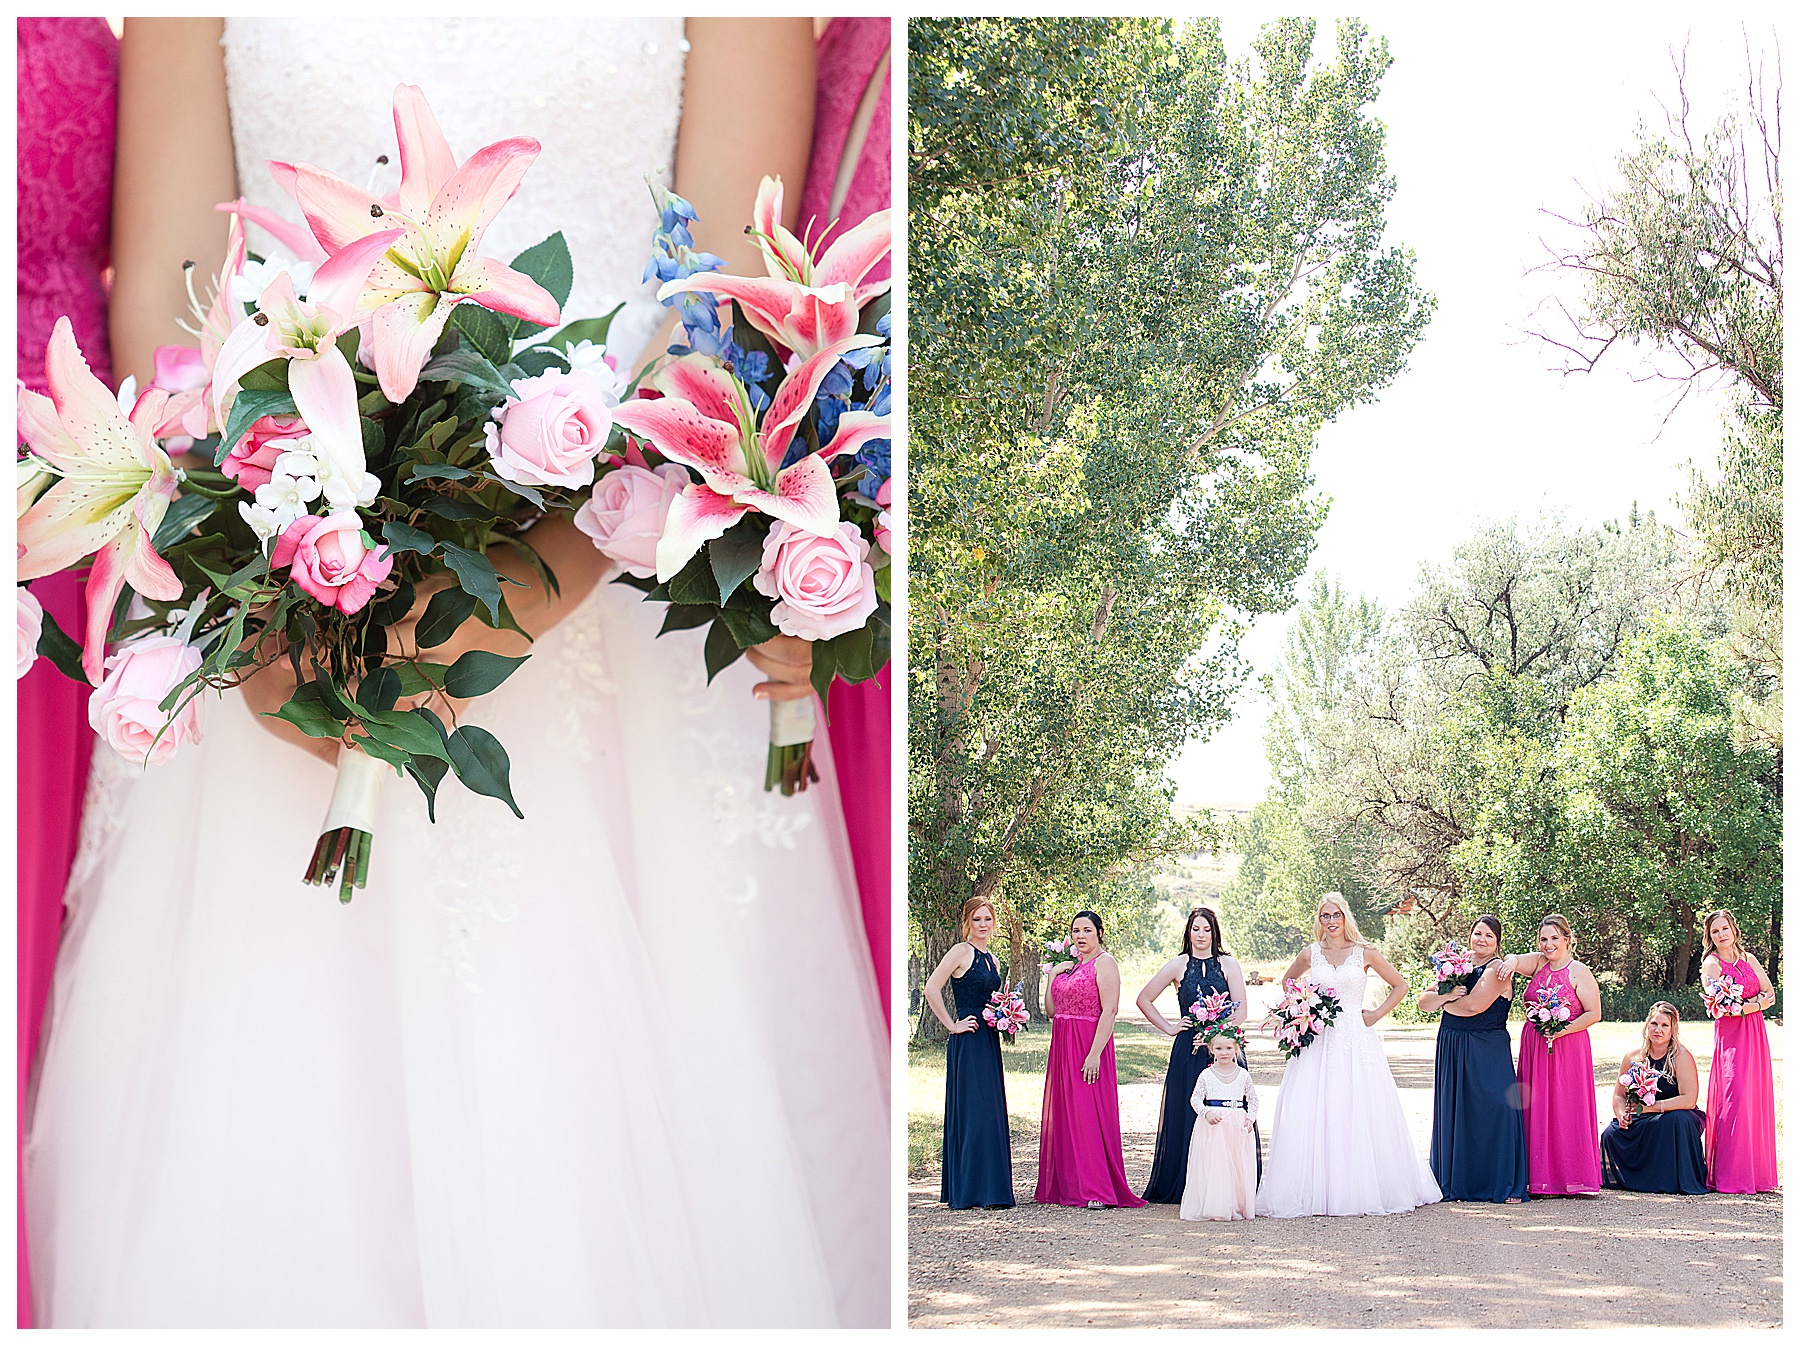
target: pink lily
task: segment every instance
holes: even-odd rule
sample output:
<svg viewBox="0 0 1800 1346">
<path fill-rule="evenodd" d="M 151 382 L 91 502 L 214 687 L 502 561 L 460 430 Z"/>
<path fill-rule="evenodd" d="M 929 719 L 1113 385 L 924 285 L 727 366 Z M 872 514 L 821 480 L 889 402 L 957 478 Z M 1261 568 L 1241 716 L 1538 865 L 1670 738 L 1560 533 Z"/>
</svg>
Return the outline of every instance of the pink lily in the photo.
<svg viewBox="0 0 1800 1346">
<path fill-rule="evenodd" d="M 555 298 L 527 276 L 476 251 L 488 225 L 513 194 L 539 152 L 539 143 L 527 138 L 509 139 L 484 147 L 459 166 L 419 88 L 403 84 L 396 89 L 394 115 L 403 176 L 396 206 L 388 206 L 369 192 L 308 164 L 273 164 L 277 177 L 294 195 L 318 244 L 332 257 L 370 234 L 400 226 L 403 232 L 370 272 L 359 309 L 371 314 L 370 352 L 383 393 L 396 404 L 410 394 L 455 305 L 467 302 L 547 327 L 561 321 Z"/>
<path fill-rule="evenodd" d="M 223 403 L 247 372 L 278 357 L 288 359 L 288 386 L 297 410 L 312 435 L 314 450 L 330 459 L 354 484 L 362 481 L 365 465 L 354 374 L 336 342 L 339 336 L 357 326 L 357 301 L 372 266 L 401 232 L 391 230 L 363 237 L 339 251 L 316 272 L 306 303 L 297 299 L 290 274 L 281 272 L 262 294 L 253 317 L 234 329 L 220 350 L 214 370 L 211 393 L 214 421 L 222 427 L 227 421 Z"/>
<path fill-rule="evenodd" d="M 667 364 L 651 379 L 662 398 L 629 401 L 614 409 L 613 422 L 655 445 L 664 456 L 699 471 L 704 483 L 691 485 L 671 504 L 656 554 L 658 579 L 667 580 L 680 570 L 706 541 L 720 536 L 752 509 L 824 537 L 832 536 L 839 522 L 838 497 L 827 460 L 868 440 L 888 435 L 886 419 L 867 412 L 846 412 L 831 443 L 783 468 L 795 432 L 817 395 L 819 385 L 847 351 L 881 343 L 876 336 L 851 336 L 806 359 L 782 382 L 759 425 L 746 388 L 731 371 L 710 356 L 689 354 Z"/>
<path fill-rule="evenodd" d="M 155 348 L 153 386 L 171 393 L 162 422 L 156 427 L 158 438 L 180 433 L 198 439 L 223 426 L 210 421 L 208 392 L 219 350 L 236 326 L 243 321 L 243 308 L 230 297 L 231 282 L 245 262 L 246 243 L 240 214 L 232 213 L 225 257 L 217 277 L 212 301 L 204 310 L 194 293 L 191 267 L 188 276 L 189 298 L 197 326 L 189 329 L 198 335 L 199 348 L 169 345 Z"/>
<path fill-rule="evenodd" d="M 142 393 L 128 419 L 112 393 L 91 372 L 76 343 L 68 317 L 56 322 L 45 356 L 49 396 L 19 388 L 18 423 L 20 438 L 60 476 L 18 520 L 19 579 L 29 580 L 68 569 L 90 554 L 94 556 L 88 584 L 83 670 L 96 686 L 104 675 L 105 642 L 115 602 L 126 583 L 145 597 L 173 602 L 183 589 L 172 568 L 155 551 L 151 542 L 176 490 L 180 475 L 153 435 L 165 412 L 168 393 L 155 387 Z"/>
<path fill-rule="evenodd" d="M 764 177 L 758 194 L 752 231 L 762 249 L 768 276 L 743 278 L 708 271 L 665 283 L 657 293 L 660 301 L 680 292 L 699 291 L 735 301 L 750 324 L 804 359 L 856 333 L 862 307 L 891 287 L 891 280 L 867 281 L 867 274 L 891 249 L 890 211 L 877 212 L 838 238 L 817 261 L 801 241 L 779 224 L 784 190 L 779 179 Z"/>
</svg>

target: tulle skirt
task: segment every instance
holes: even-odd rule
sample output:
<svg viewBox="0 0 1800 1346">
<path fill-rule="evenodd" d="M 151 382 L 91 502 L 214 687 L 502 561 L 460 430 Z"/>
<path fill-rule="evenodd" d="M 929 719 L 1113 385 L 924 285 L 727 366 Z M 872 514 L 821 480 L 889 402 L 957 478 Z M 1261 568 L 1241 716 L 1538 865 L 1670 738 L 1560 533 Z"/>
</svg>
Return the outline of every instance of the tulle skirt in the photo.
<svg viewBox="0 0 1800 1346">
<path fill-rule="evenodd" d="M 1187 1152 L 1186 1178 L 1180 1205 L 1181 1220 L 1224 1220 L 1254 1217 L 1256 1202 L 1256 1140 L 1247 1116 L 1227 1110 L 1219 1124 L 1209 1124 L 1203 1112 L 1194 1124 Z"/>
<path fill-rule="evenodd" d="M 145 773 L 98 754 L 25 1159 L 35 1294 L 45 1325 L 287 1326 L 874 1325 L 888 1321 L 887 1056 L 832 784 L 789 800 L 761 791 L 767 710 L 747 695 L 754 671 L 736 666 L 707 687 L 696 632 L 655 640 L 656 611 L 625 586 L 601 585 L 473 715 L 506 745 L 524 821 L 446 781 L 434 827 L 411 783 L 387 782 L 368 887 L 347 906 L 299 881 L 332 788 L 332 770 L 265 734 L 234 693 L 210 708 L 204 743 Z"/>
</svg>

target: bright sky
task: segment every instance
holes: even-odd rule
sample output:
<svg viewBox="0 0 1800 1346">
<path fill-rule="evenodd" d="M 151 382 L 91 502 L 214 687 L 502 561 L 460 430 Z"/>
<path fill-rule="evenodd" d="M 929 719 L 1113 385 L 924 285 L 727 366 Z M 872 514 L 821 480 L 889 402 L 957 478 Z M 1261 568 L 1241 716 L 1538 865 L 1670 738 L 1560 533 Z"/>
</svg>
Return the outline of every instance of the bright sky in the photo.
<svg viewBox="0 0 1800 1346">
<path fill-rule="evenodd" d="M 1643 368 L 1630 354 L 1593 376 L 1553 373 L 1555 352 L 1521 330 L 1554 283 L 1573 299 L 1568 280 L 1525 273 L 1545 257 L 1541 241 L 1569 235 L 1543 208 L 1571 215 L 1613 181 L 1613 161 L 1631 144 L 1637 120 L 1662 125 L 1657 98 L 1673 98 L 1672 51 L 1687 45 L 1688 93 L 1704 124 L 1743 92 L 1746 42 L 1736 19 L 1659 18 L 1653 11 L 1593 18 L 1571 5 L 1555 16 L 1482 24 L 1428 12 L 1368 21 L 1395 57 L 1374 110 L 1388 127 L 1387 163 L 1399 186 L 1389 211 L 1390 238 L 1413 248 L 1422 284 L 1437 295 L 1437 310 L 1406 370 L 1375 405 L 1354 408 L 1320 434 L 1313 464 L 1317 486 L 1332 502 L 1311 566 L 1393 608 L 1411 596 L 1422 562 L 1440 563 L 1482 521 L 1560 509 L 1573 523 L 1592 524 L 1626 515 L 1634 501 L 1676 525 L 1688 462 L 1714 467 L 1721 399 L 1692 397 L 1664 424 L 1675 397 L 1670 385 L 1631 381 Z M 1211 804 L 1260 802 L 1268 788 L 1262 736 L 1270 708 L 1254 682 L 1239 695 L 1234 720 L 1207 742 L 1190 744 L 1170 768 L 1182 802 Z M 1258 673 L 1273 669 L 1293 617 L 1280 613 L 1257 622 L 1243 648 Z M 1225 23 L 1224 39 L 1233 56 L 1246 51 L 1260 22 L 1234 16 Z M 1750 45 L 1773 52 L 1769 23 L 1751 21 Z M 1330 52 L 1332 24 L 1325 21 L 1320 46 Z"/>
</svg>

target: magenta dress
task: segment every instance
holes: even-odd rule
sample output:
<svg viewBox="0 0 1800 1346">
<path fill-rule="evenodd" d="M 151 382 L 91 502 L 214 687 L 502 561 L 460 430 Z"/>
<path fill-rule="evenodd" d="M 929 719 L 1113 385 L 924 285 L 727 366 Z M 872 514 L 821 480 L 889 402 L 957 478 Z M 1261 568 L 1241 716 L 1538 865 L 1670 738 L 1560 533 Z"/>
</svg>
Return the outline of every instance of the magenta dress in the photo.
<svg viewBox="0 0 1800 1346">
<path fill-rule="evenodd" d="M 1101 1008 L 1093 959 L 1060 976 L 1053 985 L 1054 1014 L 1041 1116 L 1039 1166 L 1035 1200 L 1040 1203 L 1082 1207 L 1095 1200 L 1109 1206 L 1141 1207 L 1147 1204 L 1127 1182 L 1123 1161 L 1115 1051 L 1111 1039 L 1105 1045 L 1096 1082 L 1090 1085 L 1082 1079 L 1082 1065 L 1092 1045 Z"/>
<path fill-rule="evenodd" d="M 1528 1191 L 1533 1196 L 1598 1193 L 1602 1179 L 1594 1069 L 1590 1037 L 1585 1029 L 1556 1035 L 1552 1051 L 1539 1031 L 1528 1022 L 1522 1031 L 1518 1075 L 1528 1150 Z M 1535 1005 L 1541 986 L 1555 985 L 1571 1005 L 1579 1003 L 1567 968 L 1552 972 L 1546 965 L 1533 974 L 1525 993 L 1526 1006 Z"/>
<path fill-rule="evenodd" d="M 1774 1086 L 1770 1049 L 1761 1010 L 1714 1021 L 1714 1045 L 1706 1098 L 1704 1139 L 1708 1186 L 1719 1193 L 1759 1193 L 1778 1189 Z M 1720 972 L 1745 988 L 1747 1000 L 1759 983 L 1755 969 L 1747 961 L 1723 964 Z"/>
<path fill-rule="evenodd" d="M 818 38 L 816 107 L 811 161 L 797 216 L 803 232 L 812 221 L 815 251 L 830 244 L 839 234 L 891 203 L 891 80 L 882 59 L 888 54 L 892 23 L 883 18 L 831 18 Z M 890 670 L 884 667 L 874 680 L 855 685 L 833 684 L 829 701 L 829 733 L 868 943 L 884 1016 L 890 1016 L 891 723 Z M 834 222 L 828 218 L 833 189 L 857 109 L 877 73 L 881 81 L 871 123 L 850 180 L 848 193 Z M 877 279 L 890 273 L 885 260 L 870 273 Z"/>
<path fill-rule="evenodd" d="M 118 48 L 109 26 L 99 18 L 20 18 L 18 22 L 18 376 L 33 390 L 44 391 L 44 351 L 57 316 L 69 315 L 78 342 L 97 376 L 110 383 L 105 269 L 108 265 Z M 18 727 L 18 1069 L 21 1135 L 26 1092 L 60 933 L 63 894 L 74 855 L 92 742 L 86 719 L 87 691 L 41 659 L 17 685 Z M 84 618 L 83 588 L 75 575 L 65 573 L 32 582 L 32 593 L 65 631 L 80 632 Z M 23 1197 L 19 1206 L 19 1326 L 31 1326 Z"/>
</svg>

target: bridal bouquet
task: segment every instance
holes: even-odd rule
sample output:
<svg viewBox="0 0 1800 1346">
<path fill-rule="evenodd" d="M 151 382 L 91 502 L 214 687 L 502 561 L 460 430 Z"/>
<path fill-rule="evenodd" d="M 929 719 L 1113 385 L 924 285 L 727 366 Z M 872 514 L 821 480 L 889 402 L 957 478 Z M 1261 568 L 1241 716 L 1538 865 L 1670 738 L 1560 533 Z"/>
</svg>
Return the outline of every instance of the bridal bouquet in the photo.
<svg viewBox="0 0 1800 1346">
<path fill-rule="evenodd" d="M 1228 1023 L 1232 1014 L 1239 1008 L 1239 1003 L 1231 998 L 1228 992 L 1218 991 L 1211 993 L 1194 1003 L 1182 1020 L 1182 1028 L 1194 1031 L 1190 1054 L 1197 1054 L 1205 1039 L 1205 1035 L 1211 1026 Z"/>
<path fill-rule="evenodd" d="M 1333 992 L 1303 979 L 1291 979 L 1283 982 L 1283 998 L 1273 1008 L 1261 1026 L 1273 1029 L 1276 1045 L 1290 1060 L 1314 1041 L 1322 1029 L 1331 1025 L 1341 1011 L 1341 1003 Z"/>
<path fill-rule="evenodd" d="M 1016 1032 L 1025 1031 L 1031 1017 L 1024 1003 L 1021 983 L 1009 990 L 1003 987 L 993 992 L 990 997 L 990 1004 L 982 1009 L 982 1017 L 985 1022 L 1003 1035 L 1010 1044 L 1014 1041 Z"/>
<path fill-rule="evenodd" d="M 1743 987 L 1731 977 L 1722 977 L 1704 982 L 1703 1001 L 1709 1017 L 1715 1020 L 1725 1017 L 1743 1016 L 1746 998 Z"/>
<path fill-rule="evenodd" d="M 1579 1012 L 1579 1003 L 1572 1006 L 1559 988 L 1552 985 L 1544 985 L 1539 988 L 1535 999 L 1527 999 L 1526 1020 L 1538 1029 L 1545 1041 L 1547 1051 L 1553 1052 L 1555 1036 L 1566 1030 L 1570 1022 Z"/>
<path fill-rule="evenodd" d="M 784 634 L 812 641 L 812 683 L 823 701 L 834 677 L 852 683 L 870 679 L 889 660 L 891 582 L 889 281 L 867 278 L 891 250 L 889 212 L 881 211 L 841 235 L 819 256 L 781 224 L 782 183 L 763 179 L 750 232 L 760 247 L 767 275 L 743 278 L 719 273 L 721 259 L 692 249 L 693 207 L 656 187 L 662 217 L 646 276 L 663 280 L 658 297 L 680 314 L 681 339 L 646 378 L 650 390 L 616 409 L 613 422 L 646 444 L 671 467 L 631 464 L 603 478 L 594 495 L 602 528 L 654 499 L 663 515 L 648 566 L 631 566 L 622 580 L 669 604 L 663 631 L 709 625 L 704 655 L 709 680 L 750 647 Z M 766 788 L 792 794 L 818 778 L 811 759 L 812 701 L 772 701 Z"/>
<path fill-rule="evenodd" d="M 1620 1077 L 1618 1083 L 1626 1090 L 1628 1107 L 1633 1114 L 1640 1112 L 1644 1107 L 1656 1099 L 1659 1085 L 1664 1076 L 1663 1072 L 1651 1066 L 1647 1060 L 1640 1058 L 1632 1063 Z"/>
<path fill-rule="evenodd" d="M 1443 949 L 1429 955 L 1437 981 L 1437 992 L 1443 995 L 1453 991 L 1461 979 L 1474 970 L 1473 956 L 1455 940 L 1450 940 Z"/>
</svg>

